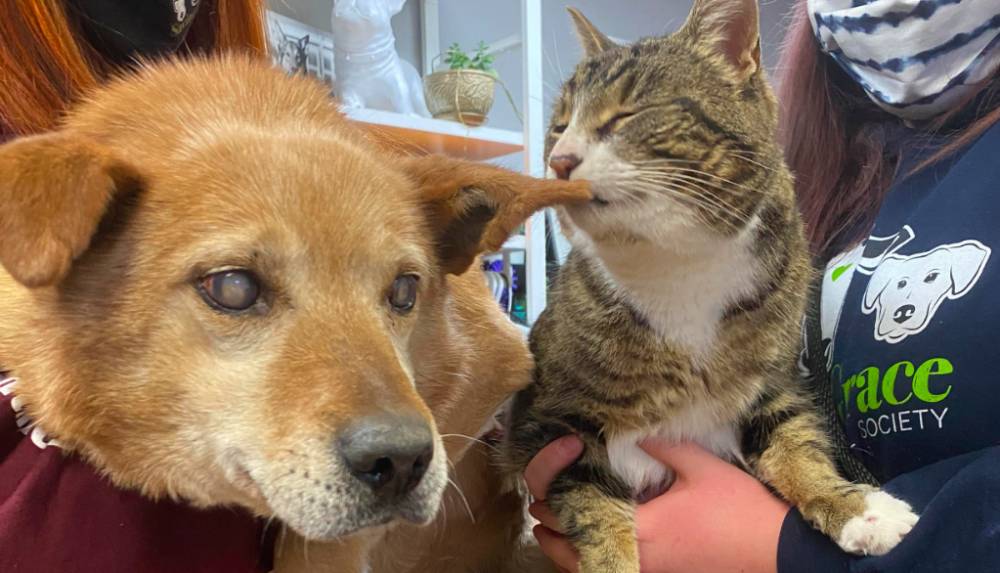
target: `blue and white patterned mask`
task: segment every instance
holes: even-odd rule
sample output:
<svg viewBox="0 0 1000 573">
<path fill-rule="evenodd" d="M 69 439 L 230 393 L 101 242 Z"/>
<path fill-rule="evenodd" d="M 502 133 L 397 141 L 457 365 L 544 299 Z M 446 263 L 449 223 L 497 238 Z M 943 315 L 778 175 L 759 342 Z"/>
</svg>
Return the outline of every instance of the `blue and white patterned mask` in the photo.
<svg viewBox="0 0 1000 573">
<path fill-rule="evenodd" d="M 930 118 L 952 108 L 979 83 L 992 76 L 1000 65 L 1000 0 L 807 0 L 811 23 L 820 45 L 868 94 L 875 103 L 892 114 L 911 120 Z"/>
</svg>

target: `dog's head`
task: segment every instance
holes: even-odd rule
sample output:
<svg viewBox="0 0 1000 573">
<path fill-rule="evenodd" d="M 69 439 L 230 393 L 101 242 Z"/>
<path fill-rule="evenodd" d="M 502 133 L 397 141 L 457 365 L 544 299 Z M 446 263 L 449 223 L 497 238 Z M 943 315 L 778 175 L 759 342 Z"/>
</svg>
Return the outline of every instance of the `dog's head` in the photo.
<svg viewBox="0 0 1000 573">
<path fill-rule="evenodd" d="M 989 249 L 976 241 L 967 241 L 957 244 L 940 246 L 930 251 L 908 256 L 890 255 L 883 260 L 872 275 L 865 293 L 862 310 L 865 314 L 876 313 L 875 339 L 895 343 L 920 332 L 926 327 L 942 303 L 947 299 L 959 299 L 972 288 L 980 276 L 989 256 Z"/>
<path fill-rule="evenodd" d="M 42 427 L 87 458 L 119 484 L 204 505 L 236 503 L 281 519 L 310 539 L 329 539 L 399 518 L 424 523 L 434 516 L 447 478 L 446 460 L 432 414 L 414 384 L 421 357 L 412 352 L 415 337 L 448 336 L 451 311 L 447 275 L 464 273 L 482 251 L 496 248 L 531 212 L 550 204 L 589 199 L 585 184 L 539 181 L 496 168 L 439 157 L 405 158 L 377 152 L 343 120 L 321 87 L 243 59 L 163 65 L 114 83 L 72 113 L 63 129 L 0 146 L 0 260 L 9 275 L 0 277 L 0 359 L 23 380 L 18 392 Z"/>
</svg>

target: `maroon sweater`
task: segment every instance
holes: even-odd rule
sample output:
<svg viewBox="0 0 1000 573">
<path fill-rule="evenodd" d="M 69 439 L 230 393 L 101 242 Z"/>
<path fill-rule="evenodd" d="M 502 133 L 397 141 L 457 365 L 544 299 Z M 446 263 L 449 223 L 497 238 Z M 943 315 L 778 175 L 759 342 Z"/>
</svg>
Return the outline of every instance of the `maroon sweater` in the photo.
<svg viewBox="0 0 1000 573">
<path fill-rule="evenodd" d="M 271 536 L 265 534 L 262 522 L 240 509 L 199 510 L 178 502 L 149 500 L 132 491 L 118 489 L 77 456 L 63 452 L 56 441 L 50 440 L 26 418 L 13 392 L 17 382 L 0 372 L 0 572 L 7 573 L 137 573 L 256 573 L 269 570 Z"/>
</svg>

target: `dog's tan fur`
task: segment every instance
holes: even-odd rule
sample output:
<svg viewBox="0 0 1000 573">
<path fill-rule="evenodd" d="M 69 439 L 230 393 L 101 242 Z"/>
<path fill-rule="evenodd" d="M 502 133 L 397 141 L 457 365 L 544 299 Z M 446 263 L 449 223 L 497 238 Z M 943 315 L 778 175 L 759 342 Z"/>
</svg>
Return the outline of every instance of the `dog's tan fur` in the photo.
<svg viewBox="0 0 1000 573">
<path fill-rule="evenodd" d="M 501 492 L 481 446 L 470 455 L 471 440 L 507 396 L 528 383 L 532 362 L 517 330 L 499 312 L 478 272 L 468 271 L 478 253 L 495 247 L 534 210 L 556 203 L 588 200 L 586 184 L 538 181 L 488 166 L 447 159 L 394 157 L 374 146 L 343 118 L 321 88 L 305 78 L 291 78 L 247 59 L 229 58 L 154 66 L 110 84 L 74 110 L 59 131 L 0 146 L 0 306 L 0 364 L 19 377 L 18 394 L 32 417 L 67 448 L 79 453 L 121 487 L 137 489 L 152 498 L 171 496 L 200 506 L 236 504 L 289 523 L 292 532 L 278 552 L 279 570 L 295 570 L 319 564 L 338 572 L 358 570 L 378 543 L 376 570 L 448 570 L 434 561 L 446 554 L 457 571 L 464 562 L 496 563 L 520 524 L 520 499 Z M 332 438 L 351 421 L 380 410 L 416 413 L 436 429 L 436 462 L 443 467 L 445 449 L 467 500 L 449 491 L 438 523 L 424 529 L 364 522 L 332 455 Z M 228 267 L 250 267 L 265 282 L 264 306 L 237 317 L 208 308 L 195 287 L 204 274 Z M 417 309 L 404 316 L 390 311 L 384 297 L 395 277 L 402 271 L 420 274 Z M 431 519 L 441 494 L 432 466 L 414 494 L 411 521 Z M 344 538 L 335 543 L 304 546 L 299 534 L 315 539 Z"/>
</svg>

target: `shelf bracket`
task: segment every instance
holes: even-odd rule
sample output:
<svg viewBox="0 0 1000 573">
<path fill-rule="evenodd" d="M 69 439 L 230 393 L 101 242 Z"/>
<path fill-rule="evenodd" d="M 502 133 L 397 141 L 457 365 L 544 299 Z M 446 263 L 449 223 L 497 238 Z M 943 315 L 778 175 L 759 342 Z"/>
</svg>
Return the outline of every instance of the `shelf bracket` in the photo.
<svg viewBox="0 0 1000 573">
<path fill-rule="evenodd" d="M 521 0 L 521 28 L 523 65 L 524 153 L 524 169 L 527 174 L 537 177 L 545 177 L 544 152 L 545 127 L 543 114 L 544 90 L 543 79 L 542 0 Z M 526 317 L 529 324 L 533 324 L 546 305 L 546 224 L 544 212 L 539 212 L 532 216 L 526 225 L 525 232 L 527 245 L 525 256 Z"/>
</svg>

